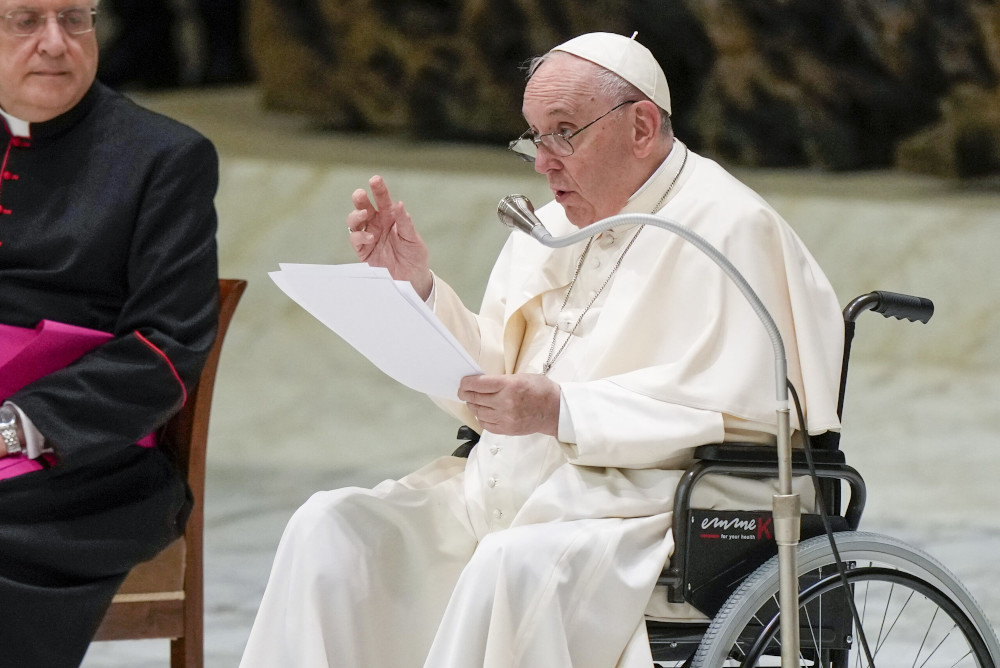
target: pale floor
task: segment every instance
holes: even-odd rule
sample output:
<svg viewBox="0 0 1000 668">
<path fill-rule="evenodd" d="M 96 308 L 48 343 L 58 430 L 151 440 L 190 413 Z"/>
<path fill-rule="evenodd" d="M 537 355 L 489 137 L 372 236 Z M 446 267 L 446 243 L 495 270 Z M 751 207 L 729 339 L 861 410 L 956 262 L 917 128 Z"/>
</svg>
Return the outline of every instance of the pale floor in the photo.
<svg viewBox="0 0 1000 668">
<path fill-rule="evenodd" d="M 261 111 L 253 88 L 143 96 L 144 103 L 194 125 L 217 143 L 221 158 L 219 255 L 223 274 L 251 281 L 227 340 L 219 372 L 210 437 L 206 521 L 206 666 L 214 668 L 237 666 L 283 526 L 295 508 L 314 491 L 348 485 L 369 485 L 407 472 L 432 457 L 452 451 L 456 426 L 423 398 L 395 384 L 282 295 L 265 274 L 282 262 L 352 262 L 343 226 L 352 191 L 374 173 L 384 173 L 395 195 L 406 201 L 431 248 L 433 263 L 471 305 L 477 305 L 489 266 L 505 236 L 491 214 L 500 196 L 519 191 L 545 202 L 545 182 L 498 147 L 450 145 L 320 133 L 299 118 Z M 898 174 L 829 175 L 810 172 L 742 172 L 738 174 L 776 206 L 805 240 L 828 273 L 843 302 L 872 289 L 887 289 L 933 297 L 938 311 L 928 326 L 888 321 L 867 313 L 859 324 L 845 418 L 844 450 L 868 480 L 870 498 L 864 528 L 893 534 L 934 554 L 964 580 L 995 623 L 1000 622 L 1000 528 L 994 492 L 1000 467 L 1000 441 L 993 429 L 1000 378 L 1000 271 L 993 257 L 1000 241 L 1000 192 Z M 143 668 L 168 665 L 167 641 L 95 643 L 83 665 L 88 668 Z"/>
</svg>

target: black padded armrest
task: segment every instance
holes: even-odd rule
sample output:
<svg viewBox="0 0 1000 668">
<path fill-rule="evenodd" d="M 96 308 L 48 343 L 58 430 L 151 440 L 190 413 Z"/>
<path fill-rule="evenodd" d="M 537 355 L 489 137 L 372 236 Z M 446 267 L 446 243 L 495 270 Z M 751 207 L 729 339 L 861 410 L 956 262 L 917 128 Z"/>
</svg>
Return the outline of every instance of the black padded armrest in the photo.
<svg viewBox="0 0 1000 668">
<path fill-rule="evenodd" d="M 749 477 L 776 477 L 779 469 L 776 448 L 770 445 L 742 443 L 723 443 L 698 446 L 694 452 L 695 461 L 683 474 L 675 490 L 674 507 L 674 526 L 688 527 L 694 512 L 690 505 L 693 488 L 700 478 L 709 474 L 716 474 Z M 812 452 L 821 489 L 830 486 L 823 493 L 831 516 L 840 516 L 840 482 L 846 482 L 850 487 L 850 501 L 841 519 L 835 518 L 844 528 L 857 529 L 866 499 L 866 491 L 863 479 L 853 468 L 846 465 L 843 451 L 813 447 Z M 687 562 L 690 549 L 688 531 L 674 531 L 675 550 L 670 565 L 659 578 L 658 584 L 667 586 L 669 602 L 691 602 L 690 582 Z M 794 449 L 792 465 L 794 475 L 805 475 L 808 471 L 804 450 Z M 740 511 L 713 511 L 718 512 L 744 512 Z"/>
<path fill-rule="evenodd" d="M 694 459 L 710 462 L 734 462 L 764 464 L 777 462 L 777 455 L 775 447 L 766 445 L 741 443 L 723 443 L 719 444 L 702 445 L 696 448 L 694 454 Z M 818 464 L 844 464 L 846 460 L 843 452 L 839 450 L 821 450 L 813 449 L 812 453 L 814 462 Z M 792 463 L 806 465 L 805 451 L 795 448 L 792 452 Z"/>
</svg>

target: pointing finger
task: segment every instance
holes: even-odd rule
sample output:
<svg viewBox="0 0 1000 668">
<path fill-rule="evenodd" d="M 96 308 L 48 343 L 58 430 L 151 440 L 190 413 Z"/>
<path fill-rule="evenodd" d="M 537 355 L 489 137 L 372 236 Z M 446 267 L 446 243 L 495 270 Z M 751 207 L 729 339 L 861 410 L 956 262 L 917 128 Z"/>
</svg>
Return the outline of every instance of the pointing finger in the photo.
<svg viewBox="0 0 1000 668">
<path fill-rule="evenodd" d="M 387 211 L 392 207 L 393 203 L 387 186 L 383 178 L 378 175 L 374 175 L 369 181 L 375 204 L 379 211 Z"/>
</svg>

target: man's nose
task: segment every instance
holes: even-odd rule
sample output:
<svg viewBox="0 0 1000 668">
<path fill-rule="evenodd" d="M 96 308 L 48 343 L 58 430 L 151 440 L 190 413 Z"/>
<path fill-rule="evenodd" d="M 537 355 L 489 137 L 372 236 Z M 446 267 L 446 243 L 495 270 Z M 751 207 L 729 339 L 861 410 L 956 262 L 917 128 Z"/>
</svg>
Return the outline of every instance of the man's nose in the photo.
<svg viewBox="0 0 1000 668">
<path fill-rule="evenodd" d="M 51 55 L 57 55 L 66 50 L 66 41 L 68 37 L 59 22 L 57 17 L 53 16 L 47 16 L 38 36 L 40 49 Z"/>
<path fill-rule="evenodd" d="M 561 166 L 561 158 L 557 156 L 542 143 L 536 148 L 536 157 L 534 163 L 534 168 L 537 173 L 541 174 L 545 174 L 552 170 Z"/>
</svg>

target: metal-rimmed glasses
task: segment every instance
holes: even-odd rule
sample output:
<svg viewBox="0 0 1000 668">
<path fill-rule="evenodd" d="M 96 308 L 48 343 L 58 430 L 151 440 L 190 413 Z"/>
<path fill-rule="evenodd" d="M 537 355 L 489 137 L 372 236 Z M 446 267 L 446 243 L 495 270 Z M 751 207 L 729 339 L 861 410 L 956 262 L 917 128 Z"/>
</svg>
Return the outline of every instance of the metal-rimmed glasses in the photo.
<svg viewBox="0 0 1000 668">
<path fill-rule="evenodd" d="M 535 162 L 539 146 L 543 146 L 553 154 L 559 157 L 568 157 L 574 154 L 574 148 L 570 140 L 588 128 L 623 106 L 637 102 L 637 100 L 628 100 L 618 104 L 607 112 L 576 130 L 571 132 L 568 128 L 554 132 L 539 135 L 530 129 L 508 144 L 508 149 L 516 154 L 524 160 L 531 163 Z"/>
<path fill-rule="evenodd" d="M 7 33 L 21 37 L 30 37 L 40 32 L 46 26 L 48 19 L 47 13 L 38 9 L 20 8 L 11 11 L 3 16 L 3 27 Z M 93 7 L 76 6 L 64 9 L 56 13 L 55 18 L 56 22 L 65 33 L 72 35 L 81 35 L 94 30 L 96 21 L 97 9 Z"/>
</svg>

